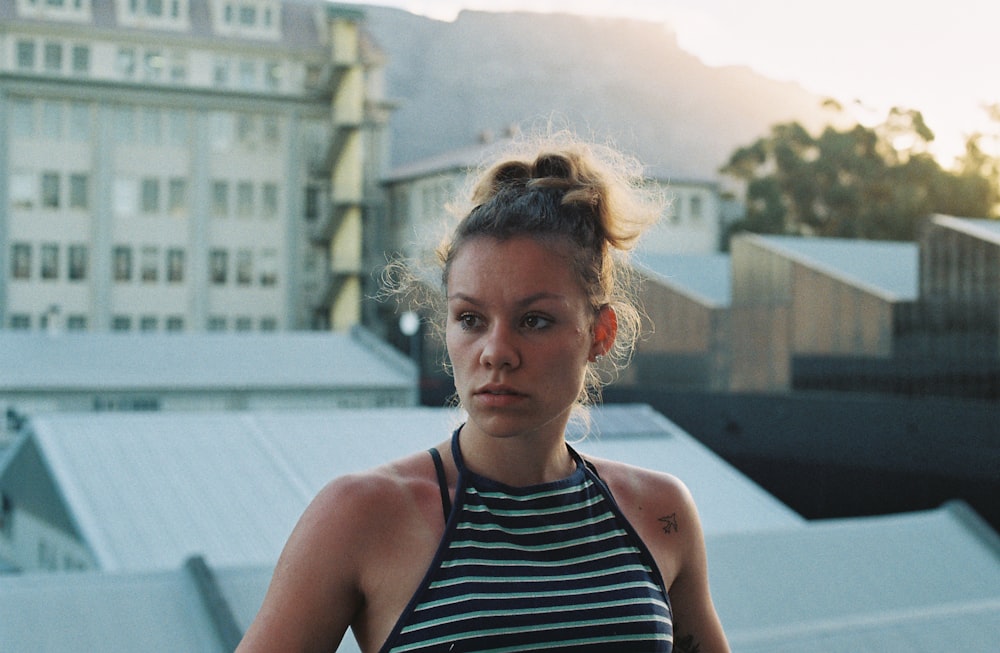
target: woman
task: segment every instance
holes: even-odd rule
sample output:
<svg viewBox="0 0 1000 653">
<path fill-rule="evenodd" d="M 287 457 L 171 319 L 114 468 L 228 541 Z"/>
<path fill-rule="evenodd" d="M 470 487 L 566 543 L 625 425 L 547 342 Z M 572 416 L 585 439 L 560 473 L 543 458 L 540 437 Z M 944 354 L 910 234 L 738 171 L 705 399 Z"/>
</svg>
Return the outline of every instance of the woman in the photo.
<svg viewBox="0 0 1000 653">
<path fill-rule="evenodd" d="M 659 211 L 643 204 L 630 183 L 638 178 L 620 160 L 607 164 L 605 151 L 570 141 L 528 157 L 504 159 L 485 172 L 472 194 L 472 205 L 441 252 L 447 309 L 445 340 L 459 399 L 468 418 L 448 442 L 375 469 L 331 481 L 308 507 L 282 553 L 261 609 L 239 651 L 334 651 L 349 626 L 363 651 L 701 651 L 729 651 L 709 594 L 704 540 L 693 500 L 683 484 L 671 476 L 607 460 L 582 458 L 566 443 L 565 432 L 570 415 L 597 390 L 597 363 L 609 370 L 626 357 L 636 333 L 638 314 L 623 291 L 621 259 Z"/>
</svg>

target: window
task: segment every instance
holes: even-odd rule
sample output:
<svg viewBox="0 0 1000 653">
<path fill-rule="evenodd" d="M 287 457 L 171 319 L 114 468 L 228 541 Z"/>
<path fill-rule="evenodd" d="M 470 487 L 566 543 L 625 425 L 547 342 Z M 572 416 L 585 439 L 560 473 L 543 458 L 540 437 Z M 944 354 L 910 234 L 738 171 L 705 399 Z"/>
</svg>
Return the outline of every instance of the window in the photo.
<svg viewBox="0 0 1000 653">
<path fill-rule="evenodd" d="M 36 64 L 36 49 L 35 42 L 31 40 L 19 40 L 16 45 L 17 67 L 23 70 L 33 70 Z"/>
<path fill-rule="evenodd" d="M 277 216 L 278 212 L 278 188 L 276 183 L 264 183 L 261 190 L 262 202 L 261 212 L 263 217 L 268 218 L 273 218 Z"/>
<path fill-rule="evenodd" d="M 90 69 L 90 48 L 86 45 L 74 45 L 72 48 L 71 60 L 73 73 L 79 75 L 86 75 Z"/>
<path fill-rule="evenodd" d="M 11 261 L 12 265 L 11 275 L 13 279 L 30 279 L 31 275 L 31 245 L 24 243 L 16 243 L 12 245 Z"/>
<path fill-rule="evenodd" d="M 225 284 L 227 280 L 228 254 L 225 250 L 214 249 L 210 251 L 210 279 L 212 283 L 219 285 Z"/>
<path fill-rule="evenodd" d="M 115 113 L 114 122 L 115 120 L 114 130 L 116 142 L 127 144 L 133 143 L 135 139 L 135 112 L 133 108 L 129 106 L 121 106 Z"/>
<path fill-rule="evenodd" d="M 170 283 L 178 283 L 183 282 L 184 276 L 184 270 L 185 254 L 183 249 L 175 248 L 167 249 L 167 281 Z"/>
<path fill-rule="evenodd" d="M 163 0 L 145 0 L 145 12 L 147 16 L 153 16 L 158 17 L 163 16 L 164 13 Z"/>
<path fill-rule="evenodd" d="M 44 280 L 53 280 L 58 279 L 59 273 L 59 247 L 55 244 L 47 243 L 40 246 L 40 278 Z"/>
<path fill-rule="evenodd" d="M 121 217 L 129 217 L 135 215 L 138 205 L 138 199 L 137 184 L 135 179 L 127 178 L 120 178 L 114 180 L 112 192 L 113 196 L 112 198 L 114 214 Z"/>
<path fill-rule="evenodd" d="M 148 81 L 161 81 L 164 77 L 164 71 L 166 66 L 166 62 L 162 53 L 158 50 L 150 50 L 144 53 L 143 62 L 143 69 L 144 79 Z"/>
<path fill-rule="evenodd" d="M 690 197 L 690 213 L 692 220 L 700 220 L 703 216 L 703 206 L 702 197 L 699 195 L 694 195 Z"/>
<path fill-rule="evenodd" d="M 86 245 L 81 244 L 69 245 L 68 256 L 68 279 L 71 281 L 78 281 L 85 280 L 88 275 L 88 249 Z"/>
<path fill-rule="evenodd" d="M 141 281 L 148 283 L 152 283 L 158 281 L 159 261 L 159 248 L 154 246 L 144 246 L 141 252 L 140 269 Z"/>
<path fill-rule="evenodd" d="M 252 252 L 246 249 L 242 249 L 237 252 L 236 263 L 236 280 L 238 285 L 250 285 L 253 279 L 252 260 Z"/>
<path fill-rule="evenodd" d="M 214 85 L 218 87 L 225 87 L 229 84 L 230 68 L 231 64 L 228 59 L 216 59 L 213 70 L 213 77 Z"/>
<path fill-rule="evenodd" d="M 263 135 L 265 143 L 269 145 L 278 145 L 280 138 L 280 130 L 278 116 L 268 115 L 262 118 L 263 128 Z"/>
<path fill-rule="evenodd" d="M 41 179 L 41 190 L 42 194 L 41 203 L 41 207 L 55 209 L 59 208 L 60 202 L 60 181 L 58 173 L 52 172 L 43 172 Z"/>
<path fill-rule="evenodd" d="M 236 207 L 238 216 L 243 217 L 250 217 L 253 213 L 253 183 L 249 181 L 242 181 L 237 184 L 237 203 Z"/>
<path fill-rule="evenodd" d="M 255 141 L 256 122 L 253 115 L 245 114 L 238 114 L 236 122 L 236 137 L 240 144 L 247 146 L 253 146 Z"/>
<path fill-rule="evenodd" d="M 75 209 L 87 209 L 89 205 L 89 178 L 87 174 L 83 173 L 75 173 L 69 175 L 69 207 Z"/>
<path fill-rule="evenodd" d="M 224 152 L 229 151 L 232 147 L 234 132 L 234 117 L 232 113 L 224 112 L 215 112 L 211 115 L 210 122 L 210 130 L 211 148 L 213 152 Z"/>
<path fill-rule="evenodd" d="M 263 286 L 274 286 L 277 282 L 277 250 L 269 248 L 261 251 L 260 262 L 260 284 Z"/>
<path fill-rule="evenodd" d="M 162 142 L 162 129 L 161 112 L 156 109 L 146 109 L 141 113 L 140 120 L 140 131 L 139 135 L 141 143 L 152 145 L 160 145 Z"/>
<path fill-rule="evenodd" d="M 171 216 L 184 216 L 187 212 L 187 188 L 186 179 L 182 178 L 171 178 L 168 182 L 167 210 Z"/>
<path fill-rule="evenodd" d="M 131 247 L 125 246 L 118 246 L 113 249 L 114 277 L 115 281 L 122 282 L 126 282 L 131 281 L 132 275 L 132 252 Z"/>
<path fill-rule="evenodd" d="M 67 330 L 72 331 L 87 331 L 87 317 L 83 315 L 69 315 L 67 318 Z"/>
<path fill-rule="evenodd" d="M 173 110 L 167 114 L 167 136 L 169 144 L 177 146 L 186 146 L 188 142 L 188 115 L 185 111 Z"/>
<path fill-rule="evenodd" d="M 247 316 L 238 316 L 235 321 L 235 331 L 240 332 L 247 332 L 252 330 L 253 322 L 252 318 Z"/>
<path fill-rule="evenodd" d="M 160 200 L 160 180 L 156 178 L 144 178 L 141 182 L 141 208 L 143 213 L 154 214 L 159 212 Z"/>
<path fill-rule="evenodd" d="M 156 331 L 159 326 L 159 320 L 157 316 L 145 315 L 146 316 L 141 316 L 139 326 L 140 331 L 147 332 Z"/>
<path fill-rule="evenodd" d="M 112 317 L 112 331 L 129 331 L 132 327 L 132 320 L 130 316 L 118 315 Z"/>
<path fill-rule="evenodd" d="M 82 103 L 74 102 L 69 105 L 69 137 L 73 140 L 79 142 L 86 142 L 90 140 L 91 124 L 91 109 L 89 105 Z"/>
<path fill-rule="evenodd" d="M 10 318 L 10 328 L 13 330 L 30 330 L 31 326 L 31 319 L 30 315 L 22 314 L 12 314 Z"/>
<path fill-rule="evenodd" d="M 259 327 L 260 331 L 268 332 L 272 332 L 277 330 L 277 319 L 273 317 L 265 317 L 261 318 Z"/>
<path fill-rule="evenodd" d="M 186 80 L 188 68 L 186 51 L 173 51 L 170 55 L 169 67 L 170 79 L 173 82 L 182 82 Z"/>
<path fill-rule="evenodd" d="M 280 63 L 271 61 L 264 64 L 264 83 L 267 89 L 274 91 L 279 90 L 281 86 L 282 72 Z"/>
<path fill-rule="evenodd" d="M 184 327 L 184 318 L 180 316 L 168 316 L 166 320 L 166 330 L 169 332 L 178 332 L 183 331 Z"/>
<path fill-rule="evenodd" d="M 11 175 L 9 188 L 11 204 L 12 208 L 19 209 L 32 209 L 35 205 L 37 199 L 38 185 L 38 179 L 34 173 L 15 172 Z"/>
<path fill-rule="evenodd" d="M 254 61 L 248 60 L 241 60 L 239 64 L 239 78 L 240 88 L 244 90 L 253 90 L 256 86 L 256 65 Z"/>
<path fill-rule="evenodd" d="M 242 4 L 239 8 L 239 22 L 242 26 L 251 27 L 256 25 L 257 20 L 256 11 L 256 7 L 251 4 Z"/>
<path fill-rule="evenodd" d="M 129 47 L 119 48 L 116 66 L 118 72 L 122 77 L 129 78 L 134 78 L 136 73 L 136 53 L 135 48 Z"/>
<path fill-rule="evenodd" d="M 35 132 L 34 109 L 34 104 L 31 100 L 19 99 L 13 99 L 11 102 L 12 114 L 12 131 L 13 135 L 23 137 L 33 137 Z"/>
<path fill-rule="evenodd" d="M 61 103 L 47 101 L 42 103 L 42 135 L 46 138 L 54 140 L 60 140 L 63 136 L 63 108 Z"/>
<path fill-rule="evenodd" d="M 63 45 L 58 42 L 47 42 L 44 46 L 44 68 L 46 72 L 60 73 L 62 69 L 63 49 Z"/>
<path fill-rule="evenodd" d="M 321 192 L 320 188 L 316 186 L 307 186 L 305 190 L 304 215 L 307 221 L 313 222 L 319 217 Z"/>
<path fill-rule="evenodd" d="M 225 317 L 221 316 L 209 316 L 207 323 L 207 330 L 211 332 L 218 332 L 225 331 L 227 327 L 227 321 Z"/>
<path fill-rule="evenodd" d="M 228 201 L 229 189 L 228 182 L 221 180 L 212 181 L 212 212 L 215 217 L 226 217 L 228 214 Z"/>
</svg>

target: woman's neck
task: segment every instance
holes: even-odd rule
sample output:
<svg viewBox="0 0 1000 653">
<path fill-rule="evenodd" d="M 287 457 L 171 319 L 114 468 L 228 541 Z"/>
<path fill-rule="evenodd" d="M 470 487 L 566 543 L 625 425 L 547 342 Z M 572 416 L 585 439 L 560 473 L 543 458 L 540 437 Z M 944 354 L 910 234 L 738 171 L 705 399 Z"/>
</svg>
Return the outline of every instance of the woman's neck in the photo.
<svg viewBox="0 0 1000 653">
<path fill-rule="evenodd" d="M 572 475 L 577 464 L 566 445 L 563 428 L 553 433 L 528 433 L 514 436 L 498 437 L 482 432 L 474 424 L 466 423 L 459 433 L 459 445 L 466 468 L 479 475 L 513 487 L 524 487 L 558 481 Z"/>
</svg>

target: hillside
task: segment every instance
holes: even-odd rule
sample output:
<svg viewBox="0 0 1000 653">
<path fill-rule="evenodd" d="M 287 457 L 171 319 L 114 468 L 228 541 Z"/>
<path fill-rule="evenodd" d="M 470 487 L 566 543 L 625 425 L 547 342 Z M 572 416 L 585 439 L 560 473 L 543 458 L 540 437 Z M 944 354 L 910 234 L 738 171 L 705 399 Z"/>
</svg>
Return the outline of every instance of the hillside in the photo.
<svg viewBox="0 0 1000 653">
<path fill-rule="evenodd" d="M 609 138 L 647 164 L 675 177 L 712 178 L 734 149 L 766 133 L 773 123 L 795 119 L 812 126 L 820 121 L 820 99 L 797 85 L 769 80 L 743 67 L 710 67 L 680 48 L 674 36 L 661 25 L 632 20 L 524 13 L 462 12 L 452 24 L 389 8 L 365 7 L 370 34 L 388 57 L 386 73 L 387 95 L 400 103 L 392 122 L 392 166 L 396 166 L 472 144 L 483 131 L 499 133 L 514 123 L 527 132 L 551 122 L 603 140 Z"/>
</svg>

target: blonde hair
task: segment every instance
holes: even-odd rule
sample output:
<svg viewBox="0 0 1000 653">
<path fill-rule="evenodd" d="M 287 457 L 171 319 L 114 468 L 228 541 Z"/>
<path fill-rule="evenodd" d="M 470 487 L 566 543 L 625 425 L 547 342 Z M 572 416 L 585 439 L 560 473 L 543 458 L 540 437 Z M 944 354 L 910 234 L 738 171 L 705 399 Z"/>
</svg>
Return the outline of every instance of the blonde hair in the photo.
<svg viewBox="0 0 1000 653">
<path fill-rule="evenodd" d="M 607 305 L 617 313 L 618 333 L 606 364 L 589 366 L 580 403 L 598 399 L 601 386 L 612 379 L 628 362 L 641 328 L 642 314 L 634 295 L 628 256 L 645 230 L 660 217 L 663 207 L 662 194 L 646 185 L 641 165 L 610 147 L 585 143 L 565 133 L 543 139 L 516 143 L 506 154 L 483 170 L 474 182 L 467 203 L 456 208 L 461 218 L 450 237 L 437 249 L 442 271 L 442 282 L 446 291 L 451 264 L 462 247 L 473 238 L 488 237 L 501 240 L 526 236 L 569 247 L 568 258 L 575 267 L 594 314 Z"/>
</svg>

